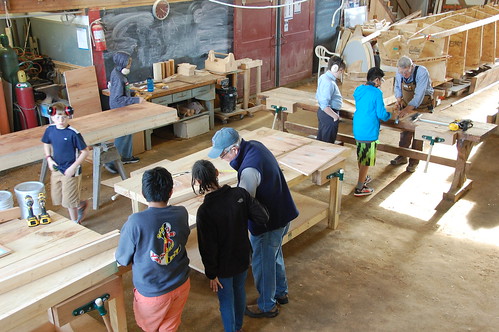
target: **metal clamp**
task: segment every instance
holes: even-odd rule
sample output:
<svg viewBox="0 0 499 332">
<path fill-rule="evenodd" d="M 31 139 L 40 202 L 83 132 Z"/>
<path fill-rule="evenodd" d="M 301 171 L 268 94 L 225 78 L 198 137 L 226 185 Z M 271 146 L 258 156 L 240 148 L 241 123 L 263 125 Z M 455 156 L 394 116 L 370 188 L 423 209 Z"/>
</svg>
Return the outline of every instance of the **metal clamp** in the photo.
<svg viewBox="0 0 499 332">
<path fill-rule="evenodd" d="M 84 314 L 94 310 L 94 309 L 98 309 L 95 304 L 95 300 L 92 301 L 78 308 L 73 310 L 72 315 L 75 316 L 83 315 Z M 103 302 L 109 300 L 110 296 L 109 294 L 105 294 L 101 296 L 96 299 L 100 298 Z"/>
<path fill-rule="evenodd" d="M 344 177 L 344 171 L 342 168 L 338 170 L 337 171 L 326 176 L 326 179 L 330 179 L 336 177 L 338 177 L 340 181 L 343 181 Z"/>
</svg>

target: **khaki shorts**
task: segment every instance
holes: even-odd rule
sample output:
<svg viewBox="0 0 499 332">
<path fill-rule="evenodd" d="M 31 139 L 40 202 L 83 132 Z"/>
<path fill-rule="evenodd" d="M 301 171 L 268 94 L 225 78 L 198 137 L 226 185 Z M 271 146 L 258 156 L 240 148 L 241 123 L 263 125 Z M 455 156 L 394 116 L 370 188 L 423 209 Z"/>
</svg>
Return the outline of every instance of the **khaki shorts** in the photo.
<svg viewBox="0 0 499 332">
<path fill-rule="evenodd" d="M 79 207 L 80 203 L 80 196 L 81 176 L 70 177 L 64 176 L 61 172 L 57 171 L 53 171 L 51 174 L 51 196 L 53 205 L 61 205 L 66 208 L 75 208 Z"/>
</svg>

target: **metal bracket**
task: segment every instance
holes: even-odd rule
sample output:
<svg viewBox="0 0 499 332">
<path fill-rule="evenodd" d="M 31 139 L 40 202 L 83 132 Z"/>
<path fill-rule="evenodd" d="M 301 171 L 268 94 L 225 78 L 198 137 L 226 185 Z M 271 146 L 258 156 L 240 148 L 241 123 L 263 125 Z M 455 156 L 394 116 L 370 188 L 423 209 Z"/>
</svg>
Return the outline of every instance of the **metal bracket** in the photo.
<svg viewBox="0 0 499 332">
<path fill-rule="evenodd" d="M 338 170 L 337 171 L 326 176 L 327 179 L 330 179 L 334 177 L 338 177 L 340 181 L 343 181 L 344 177 L 344 171 L 342 168 Z"/>
<path fill-rule="evenodd" d="M 73 310 L 72 315 L 75 316 L 83 315 L 84 314 L 94 310 L 94 309 L 98 309 L 95 304 L 95 300 L 92 301 L 78 308 Z M 103 302 L 109 300 L 110 296 L 108 293 L 105 294 L 99 297 Z"/>
</svg>

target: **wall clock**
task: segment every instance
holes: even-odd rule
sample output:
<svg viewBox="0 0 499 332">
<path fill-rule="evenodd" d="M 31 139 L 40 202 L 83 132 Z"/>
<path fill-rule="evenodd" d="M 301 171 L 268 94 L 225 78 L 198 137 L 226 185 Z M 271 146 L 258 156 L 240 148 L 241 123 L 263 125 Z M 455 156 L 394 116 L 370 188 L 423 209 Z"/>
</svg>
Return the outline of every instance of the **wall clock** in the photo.
<svg viewBox="0 0 499 332">
<path fill-rule="evenodd" d="M 170 6 L 167 0 L 156 0 L 153 5 L 152 9 L 152 13 L 155 18 L 160 20 L 164 20 L 168 15 L 169 14 Z"/>
</svg>

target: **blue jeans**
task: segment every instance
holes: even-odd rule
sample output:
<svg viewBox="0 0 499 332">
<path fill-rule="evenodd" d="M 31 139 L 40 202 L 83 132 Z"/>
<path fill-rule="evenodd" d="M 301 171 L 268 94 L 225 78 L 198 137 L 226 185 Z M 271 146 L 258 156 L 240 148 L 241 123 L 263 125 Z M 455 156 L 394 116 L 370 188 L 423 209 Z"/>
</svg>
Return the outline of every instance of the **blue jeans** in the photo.
<svg viewBox="0 0 499 332">
<path fill-rule="evenodd" d="M 224 289 L 219 289 L 217 293 L 219 300 L 223 325 L 226 332 L 233 332 L 242 328 L 246 302 L 245 283 L 247 275 L 247 269 L 243 272 L 230 278 L 218 278 Z"/>
<path fill-rule="evenodd" d="M 267 312 L 271 310 L 276 304 L 275 298 L 285 296 L 288 292 L 288 287 L 284 262 L 282 251 L 282 240 L 289 228 L 289 222 L 286 226 L 275 230 L 266 232 L 257 236 L 250 235 L 250 241 L 253 249 L 252 262 L 252 269 L 256 287 L 260 295 L 257 301 L 258 306 L 262 311 Z"/>
<path fill-rule="evenodd" d="M 124 159 L 122 158 L 128 159 L 132 157 L 133 143 L 132 139 L 132 135 L 127 135 L 116 138 L 114 141 L 115 146 L 119 153 L 122 159 Z M 108 165 L 114 167 L 114 162 L 108 162 L 110 163 L 105 163 Z"/>
</svg>

